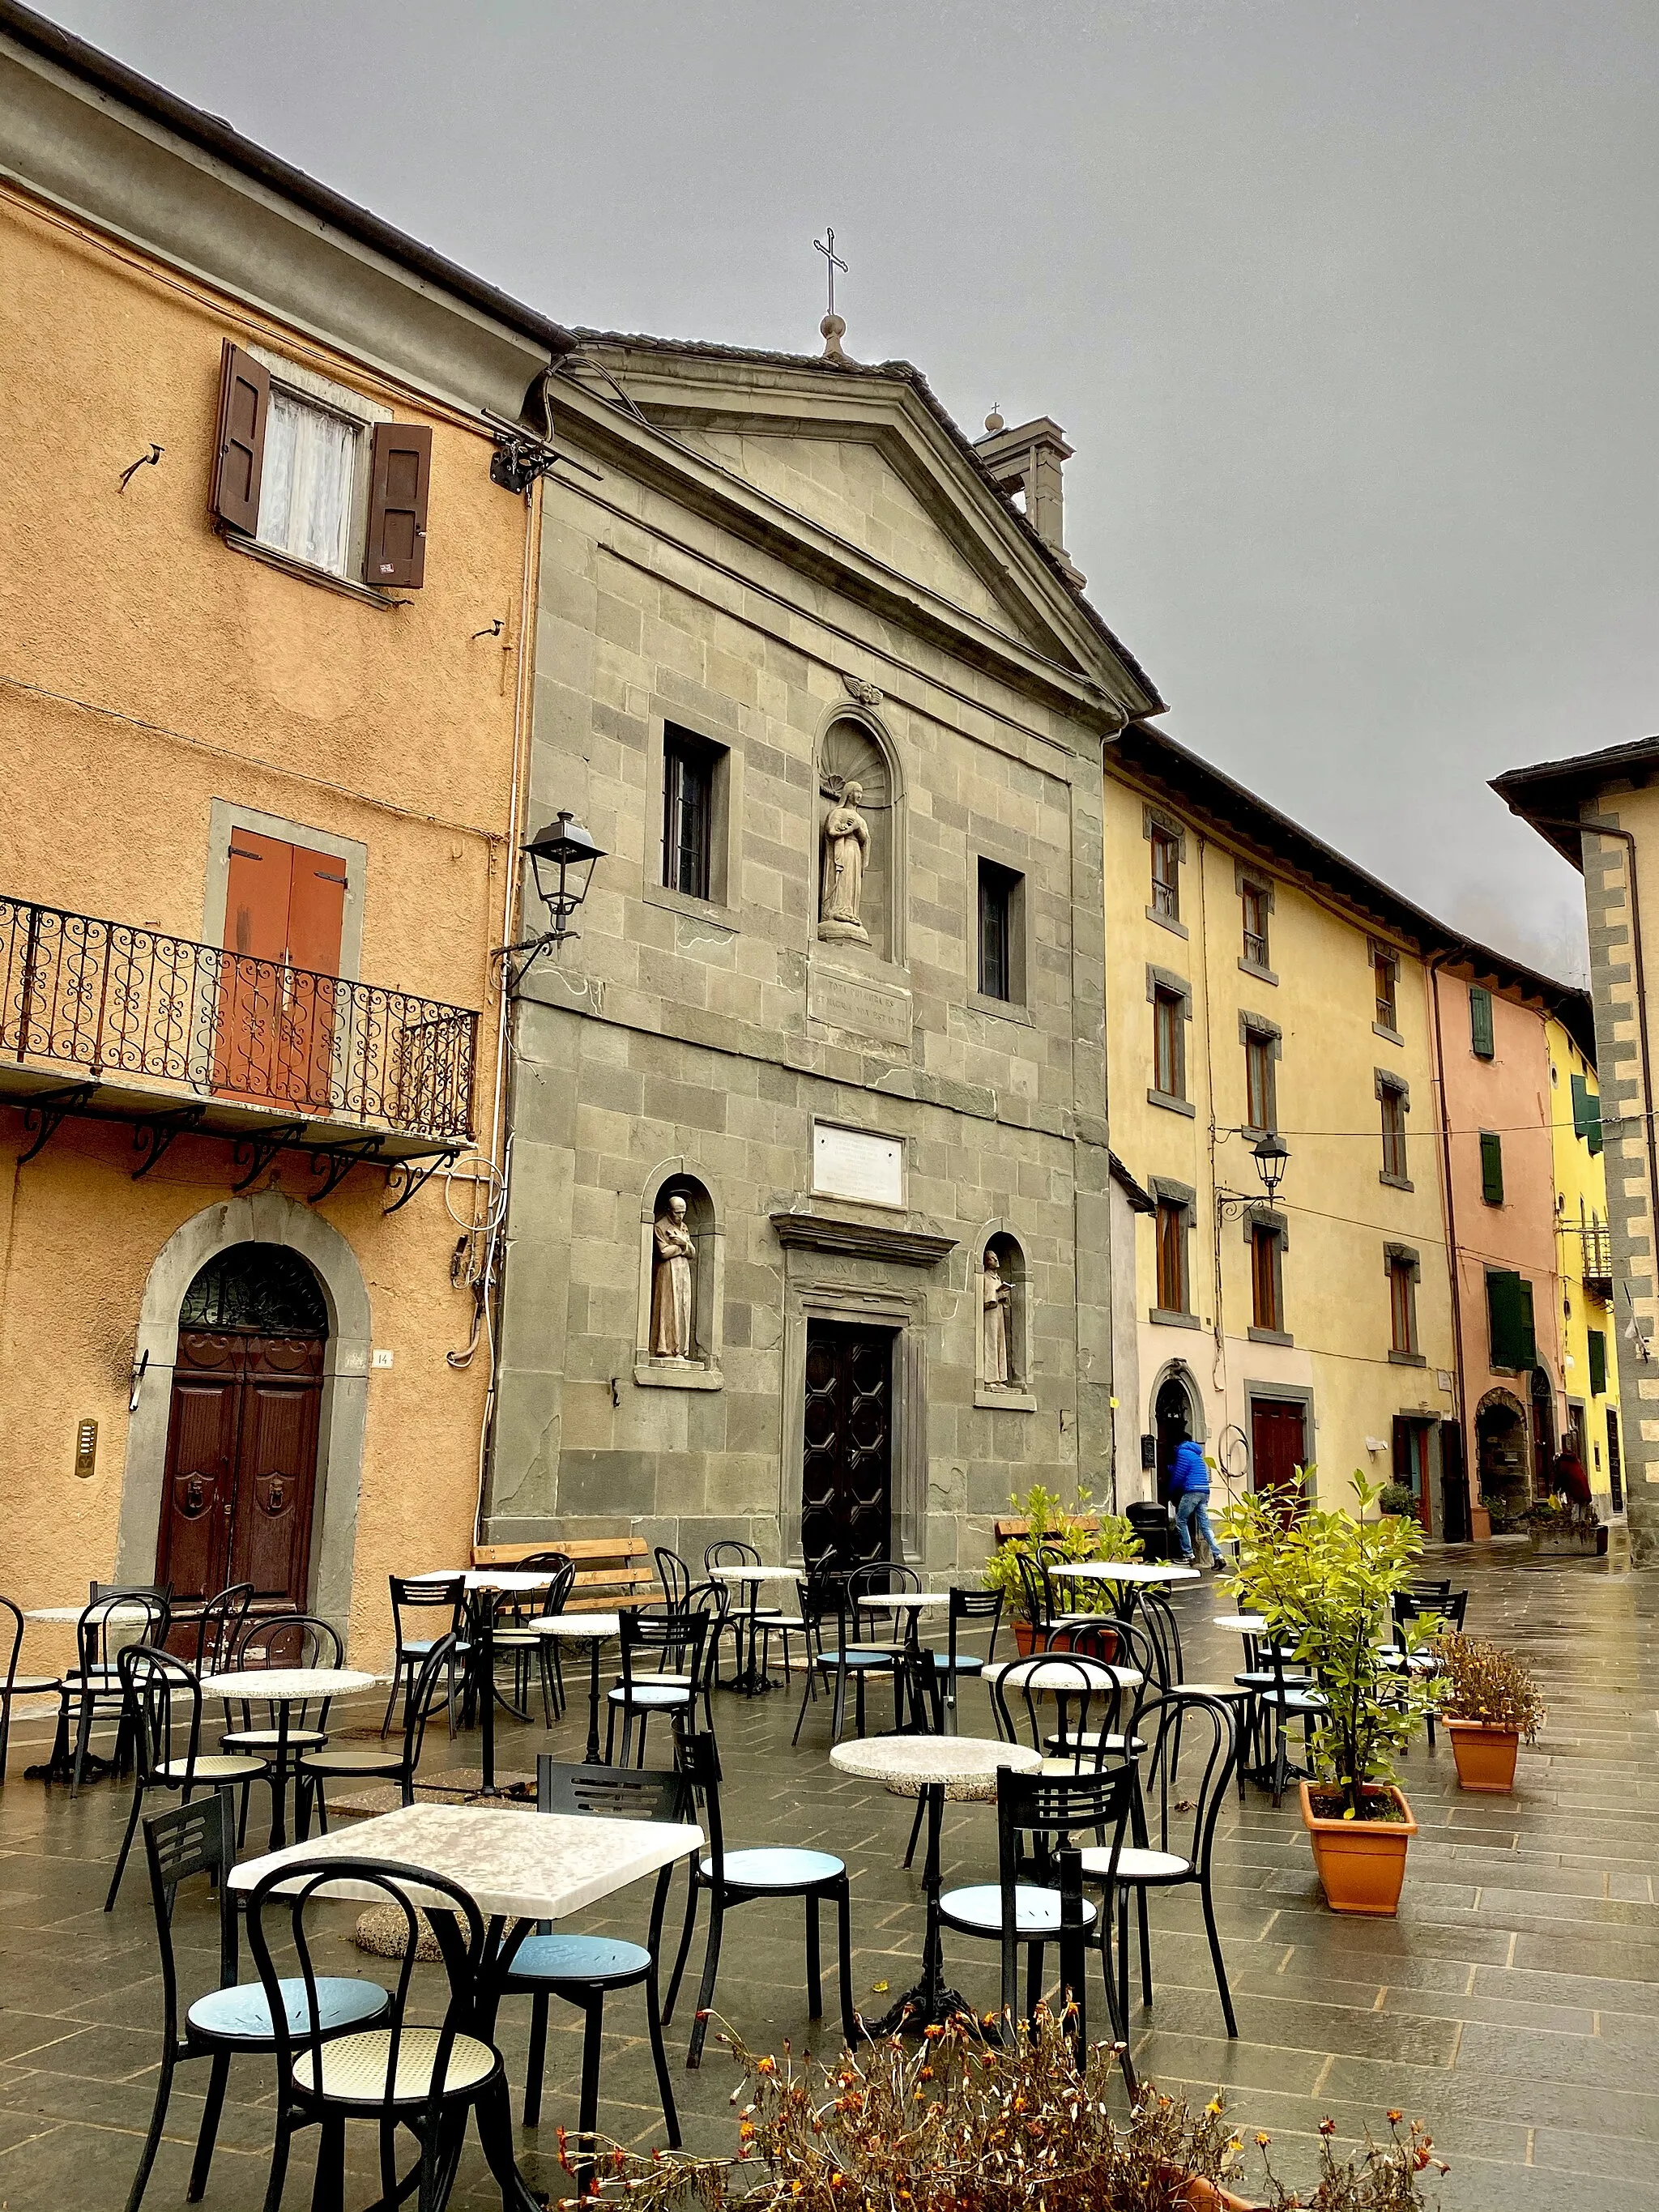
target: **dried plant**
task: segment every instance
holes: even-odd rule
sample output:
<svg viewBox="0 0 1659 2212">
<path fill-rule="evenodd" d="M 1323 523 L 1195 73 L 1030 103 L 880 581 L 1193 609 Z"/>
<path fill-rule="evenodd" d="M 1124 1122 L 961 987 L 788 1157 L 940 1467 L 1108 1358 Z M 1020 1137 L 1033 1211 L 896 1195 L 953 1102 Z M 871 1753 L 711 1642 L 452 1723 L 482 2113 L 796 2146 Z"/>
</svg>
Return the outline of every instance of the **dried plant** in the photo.
<svg viewBox="0 0 1659 2212">
<path fill-rule="evenodd" d="M 1537 1682 L 1527 1667 L 1512 1653 L 1492 1642 L 1455 1635 L 1437 1638 L 1433 1647 L 1440 1665 L 1439 1708 L 1444 1716 L 1504 1729 L 1516 1729 L 1530 1743 L 1547 1717 Z"/>
<path fill-rule="evenodd" d="M 1040 2006 L 1032 2027 L 1013 2023 L 1005 2040 L 994 2040 L 994 2022 L 961 2018 L 908 2045 L 897 2037 L 842 2052 L 831 2064 L 752 2055 L 732 2033 L 723 2035 L 744 2076 L 731 2101 L 738 2107 L 738 2148 L 730 2158 L 631 2154 L 611 2144 L 600 2153 L 593 2192 L 643 2212 L 1194 2212 L 1245 2186 L 1237 2174 L 1246 2145 L 1227 2120 L 1219 2094 L 1199 2111 L 1145 2085 L 1127 2123 L 1112 2120 L 1107 2106 L 1118 2052 L 1104 2043 L 1078 2054 L 1061 2020 Z M 1401 2113 L 1389 2114 L 1390 2140 L 1341 2161 L 1333 2148 L 1334 2124 L 1322 2124 L 1321 2176 L 1311 2196 L 1292 2195 L 1267 2163 L 1268 2136 L 1255 2135 L 1267 2212 L 1304 2205 L 1323 2212 L 1419 2212 L 1422 2176 L 1440 2163 L 1418 2124 L 1400 2134 Z M 574 2161 L 562 2133 L 561 2158 Z"/>
</svg>

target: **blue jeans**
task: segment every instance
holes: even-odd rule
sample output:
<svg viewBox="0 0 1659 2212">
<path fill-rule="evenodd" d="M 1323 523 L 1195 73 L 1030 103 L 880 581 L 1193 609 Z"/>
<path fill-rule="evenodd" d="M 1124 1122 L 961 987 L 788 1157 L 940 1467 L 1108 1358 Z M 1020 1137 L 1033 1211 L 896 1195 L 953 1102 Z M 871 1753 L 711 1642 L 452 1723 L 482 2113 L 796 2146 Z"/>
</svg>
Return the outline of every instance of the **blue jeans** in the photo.
<svg viewBox="0 0 1659 2212">
<path fill-rule="evenodd" d="M 1190 1565 L 1194 1559 L 1194 1525 L 1207 1547 L 1212 1561 L 1219 1561 L 1219 1549 L 1207 1516 L 1207 1491 L 1188 1490 L 1179 1495 L 1176 1506 L 1176 1528 L 1183 1560 Z"/>
</svg>

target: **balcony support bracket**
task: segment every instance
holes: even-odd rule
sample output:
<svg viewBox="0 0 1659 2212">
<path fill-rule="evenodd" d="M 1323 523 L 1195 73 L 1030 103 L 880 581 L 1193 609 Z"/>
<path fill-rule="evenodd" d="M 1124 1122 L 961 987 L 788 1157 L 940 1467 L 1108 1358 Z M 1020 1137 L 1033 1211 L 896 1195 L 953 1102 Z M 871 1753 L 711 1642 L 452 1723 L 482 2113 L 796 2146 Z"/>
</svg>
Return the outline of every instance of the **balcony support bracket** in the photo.
<svg viewBox="0 0 1659 2212">
<path fill-rule="evenodd" d="M 459 1148 L 447 1148 L 425 1158 L 416 1155 L 388 1164 L 387 1193 L 389 1198 L 395 1182 L 398 1186 L 398 1195 L 383 1207 L 383 1216 L 388 1216 L 405 1206 L 437 1170 L 460 1157 Z"/>
<path fill-rule="evenodd" d="M 146 1155 L 132 1171 L 132 1180 L 143 1179 L 155 1167 L 179 1137 L 198 1127 L 207 1111 L 206 1104 L 198 1104 L 149 1117 L 134 1125 L 133 1149 Z"/>
<path fill-rule="evenodd" d="M 246 1174 L 232 1186 L 234 1194 L 240 1194 L 252 1185 L 283 1150 L 296 1143 L 304 1134 L 307 1124 L 301 1122 L 289 1122 L 271 1127 L 237 1140 L 233 1155 L 234 1164 L 240 1167 L 245 1160 L 252 1161 Z"/>
<path fill-rule="evenodd" d="M 58 1091 L 38 1094 L 24 1105 L 24 1128 L 36 1132 L 33 1144 L 18 1157 L 17 1166 L 27 1164 L 40 1154 L 64 1119 L 88 1103 L 98 1087 L 94 1082 L 73 1085 Z"/>
<path fill-rule="evenodd" d="M 315 1148 L 313 1153 L 311 1173 L 324 1178 L 319 1188 L 309 1194 L 309 1203 L 317 1206 L 327 1198 L 356 1165 L 374 1159 L 382 1148 L 384 1139 L 378 1135 Z"/>
</svg>

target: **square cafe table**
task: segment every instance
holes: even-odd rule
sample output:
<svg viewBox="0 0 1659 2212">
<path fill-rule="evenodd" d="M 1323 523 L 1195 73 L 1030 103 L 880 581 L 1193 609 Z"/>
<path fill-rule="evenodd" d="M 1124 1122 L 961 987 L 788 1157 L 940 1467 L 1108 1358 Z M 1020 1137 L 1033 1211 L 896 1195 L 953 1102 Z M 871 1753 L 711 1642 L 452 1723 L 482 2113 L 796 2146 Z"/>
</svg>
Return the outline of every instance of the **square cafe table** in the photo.
<svg viewBox="0 0 1659 2212">
<path fill-rule="evenodd" d="M 476 1988 L 471 2032 L 492 2043 L 503 1984 L 520 1943 L 538 1921 L 556 1922 L 704 1848 L 701 1826 L 478 1807 L 416 1804 L 236 1865 L 227 1878 L 233 1891 L 246 1893 L 267 1874 L 288 1863 L 355 1858 L 399 1863 L 444 1875 L 467 1891 L 489 1923 Z M 325 1897 L 383 1904 L 384 1893 L 348 1877 L 321 1890 Z M 539 2201 L 518 2175 L 519 2212 L 543 2212 Z M 440 1905 L 440 1898 L 411 1882 L 404 1893 L 416 1907 Z M 451 2178 L 459 2154 L 464 2129 L 444 2155 Z M 444 1912 L 436 1912 L 433 1923 L 441 1942 Z"/>
</svg>

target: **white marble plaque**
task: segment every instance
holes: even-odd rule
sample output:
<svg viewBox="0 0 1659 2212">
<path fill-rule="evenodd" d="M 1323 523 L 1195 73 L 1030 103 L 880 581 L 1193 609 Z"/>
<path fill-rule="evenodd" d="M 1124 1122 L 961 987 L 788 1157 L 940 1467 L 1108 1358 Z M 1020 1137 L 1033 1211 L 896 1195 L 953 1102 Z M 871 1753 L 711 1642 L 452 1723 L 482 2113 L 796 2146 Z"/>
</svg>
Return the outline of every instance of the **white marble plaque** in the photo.
<svg viewBox="0 0 1659 2212">
<path fill-rule="evenodd" d="M 895 1206 L 904 1205 L 902 1139 L 823 1123 L 813 1124 L 813 1193 Z"/>
</svg>

